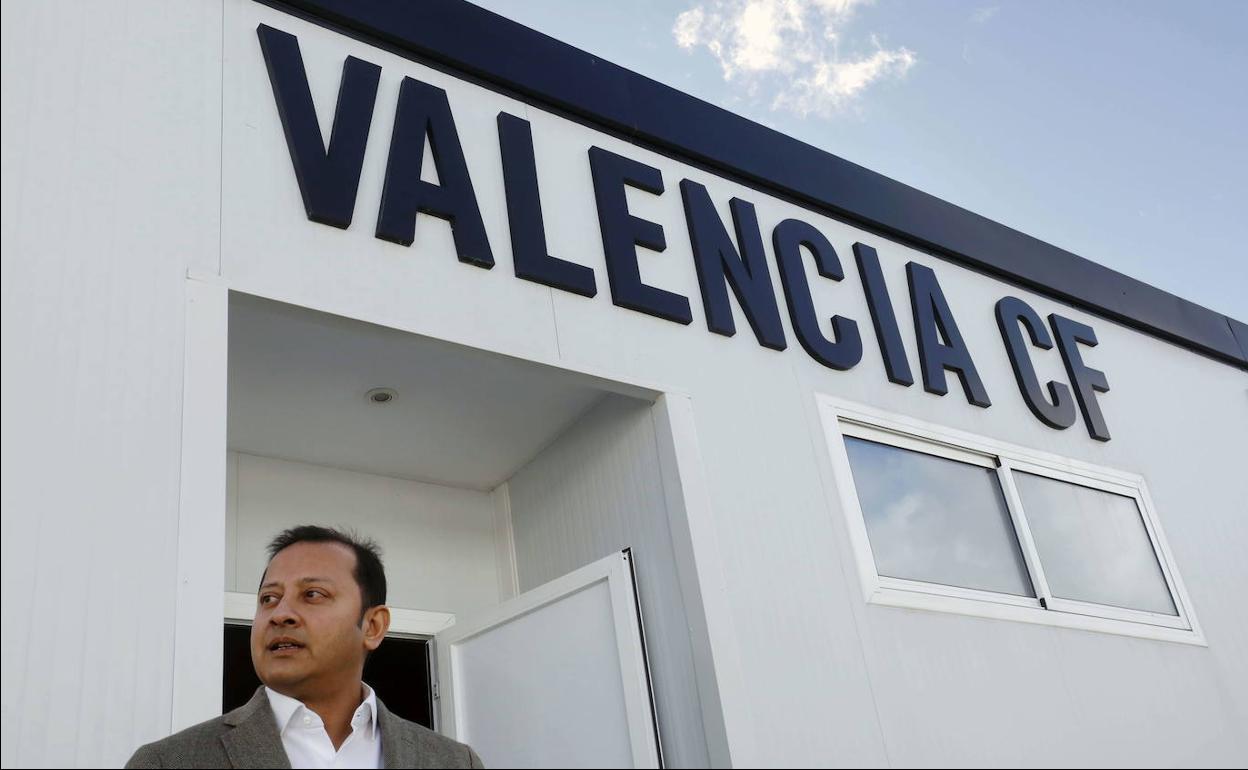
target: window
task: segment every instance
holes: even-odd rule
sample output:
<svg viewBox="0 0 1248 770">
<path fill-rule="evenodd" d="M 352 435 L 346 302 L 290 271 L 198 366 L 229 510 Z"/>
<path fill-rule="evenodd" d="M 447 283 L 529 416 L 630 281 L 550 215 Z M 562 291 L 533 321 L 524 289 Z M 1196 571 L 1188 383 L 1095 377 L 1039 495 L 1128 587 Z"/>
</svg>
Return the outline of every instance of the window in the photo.
<svg viewBox="0 0 1248 770">
<path fill-rule="evenodd" d="M 829 449 L 867 600 L 873 603 L 1011 619 L 1198 644 L 1205 644 L 1155 517 L 1142 478 L 841 402 L 828 397 L 819 397 Z"/>
<path fill-rule="evenodd" d="M 847 437 L 845 442 L 879 575 L 1030 597 L 1035 596 L 1020 549 L 1014 535 L 1006 502 L 993 468 L 942 458 L 859 438 Z"/>
<path fill-rule="evenodd" d="M 1014 479 L 1051 592 L 1053 596 L 1174 616 L 1178 613 L 1135 500 L 1131 497 L 1056 480 L 1032 473 L 1017 472 Z"/>
</svg>

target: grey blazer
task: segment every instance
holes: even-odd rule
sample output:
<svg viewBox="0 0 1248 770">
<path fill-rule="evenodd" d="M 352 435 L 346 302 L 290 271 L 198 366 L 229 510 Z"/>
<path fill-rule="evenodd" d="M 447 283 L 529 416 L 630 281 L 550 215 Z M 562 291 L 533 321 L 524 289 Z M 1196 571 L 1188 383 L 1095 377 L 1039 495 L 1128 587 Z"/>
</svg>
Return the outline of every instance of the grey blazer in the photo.
<svg viewBox="0 0 1248 770">
<path fill-rule="evenodd" d="M 140 747 L 126 764 L 126 768 L 291 768 L 264 689 L 260 687 L 248 703 L 220 717 L 200 723 L 164 739 Z M 386 768 L 484 768 L 481 760 L 471 748 L 393 714 L 378 700 L 378 719 L 382 741 L 382 765 Z"/>
</svg>

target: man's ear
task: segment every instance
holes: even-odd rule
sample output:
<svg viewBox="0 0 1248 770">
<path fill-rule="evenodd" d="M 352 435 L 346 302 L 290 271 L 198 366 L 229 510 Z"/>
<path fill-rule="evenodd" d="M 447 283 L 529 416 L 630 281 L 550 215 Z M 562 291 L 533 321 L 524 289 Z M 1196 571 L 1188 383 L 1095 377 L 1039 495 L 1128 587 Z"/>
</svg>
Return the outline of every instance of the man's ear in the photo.
<svg viewBox="0 0 1248 770">
<path fill-rule="evenodd" d="M 390 609 L 386 606 L 381 605 L 367 609 L 365 614 L 363 626 L 365 647 L 369 651 L 373 651 L 380 645 L 389 629 L 391 621 Z"/>
</svg>

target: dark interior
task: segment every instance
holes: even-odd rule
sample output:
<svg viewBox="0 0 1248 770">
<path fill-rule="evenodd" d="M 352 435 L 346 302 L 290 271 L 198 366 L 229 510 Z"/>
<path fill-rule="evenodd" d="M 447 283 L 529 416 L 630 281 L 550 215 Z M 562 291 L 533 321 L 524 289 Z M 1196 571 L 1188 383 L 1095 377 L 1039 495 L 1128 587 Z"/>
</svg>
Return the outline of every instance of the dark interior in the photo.
<svg viewBox="0 0 1248 770">
<path fill-rule="evenodd" d="M 374 689 L 376 696 L 388 710 L 404 718 L 433 729 L 428 640 L 388 637 L 370 656 L 365 666 L 364 681 Z M 250 625 L 225 624 L 224 633 L 223 713 L 245 704 L 261 684 L 250 661 Z"/>
</svg>

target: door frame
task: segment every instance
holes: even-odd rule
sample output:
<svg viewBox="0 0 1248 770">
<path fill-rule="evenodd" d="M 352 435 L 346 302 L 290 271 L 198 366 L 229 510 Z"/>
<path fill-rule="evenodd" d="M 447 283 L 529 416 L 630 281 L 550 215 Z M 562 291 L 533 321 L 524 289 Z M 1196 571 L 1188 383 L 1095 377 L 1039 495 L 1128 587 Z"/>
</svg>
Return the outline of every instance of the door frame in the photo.
<svg viewBox="0 0 1248 770">
<path fill-rule="evenodd" d="M 332 308 L 317 307 L 299 297 L 270 292 L 250 292 L 219 275 L 190 272 L 185 283 L 186 317 L 180 493 L 178 516 L 177 577 L 170 726 L 173 732 L 219 715 L 223 664 L 220 625 L 224 613 L 227 467 L 229 292 L 238 291 L 321 312 L 335 312 Z M 569 366 L 566 361 L 524 358 L 600 388 L 650 400 L 656 429 L 662 478 L 679 584 L 688 622 L 703 726 L 712 766 L 727 767 L 753 755 L 749 694 L 746 690 L 726 587 L 726 570 L 716 539 L 709 486 L 698 441 L 692 397 L 678 388 L 640 382 L 616 372 Z M 387 326 L 383 318 L 355 317 L 359 321 Z M 420 334 L 419 329 L 397 329 Z"/>
</svg>

